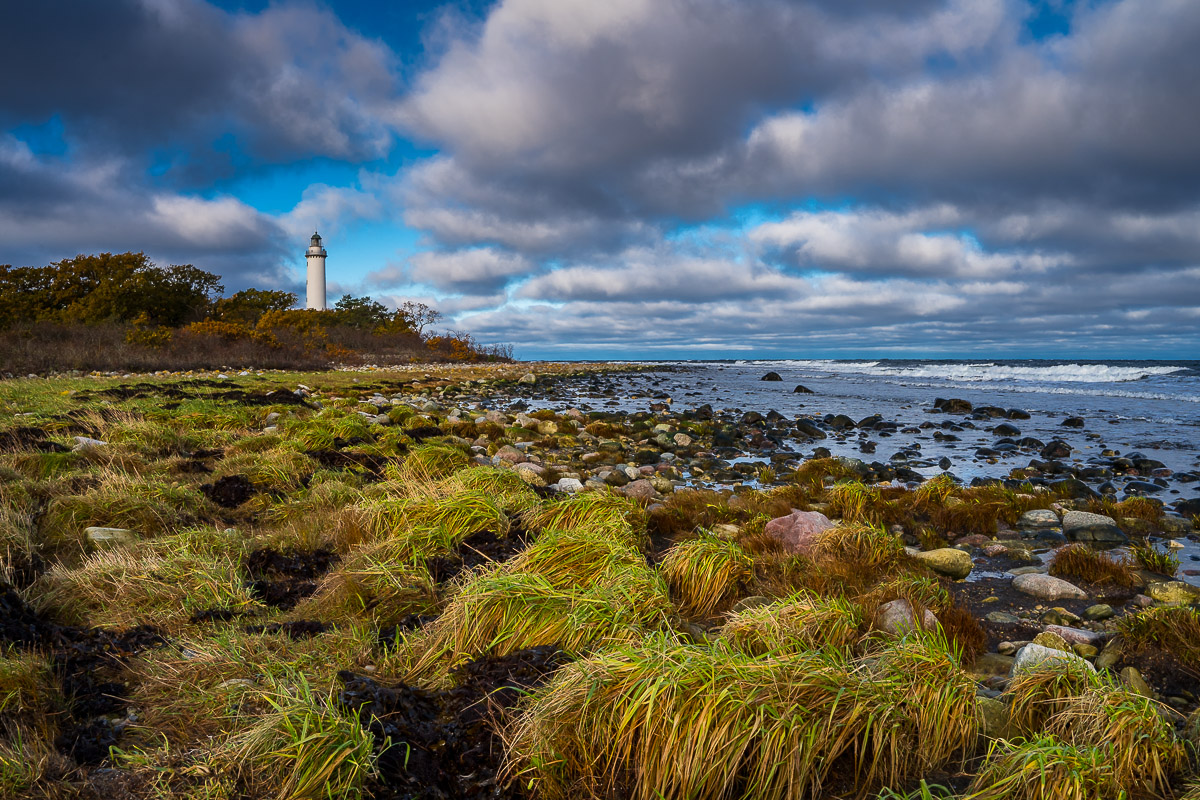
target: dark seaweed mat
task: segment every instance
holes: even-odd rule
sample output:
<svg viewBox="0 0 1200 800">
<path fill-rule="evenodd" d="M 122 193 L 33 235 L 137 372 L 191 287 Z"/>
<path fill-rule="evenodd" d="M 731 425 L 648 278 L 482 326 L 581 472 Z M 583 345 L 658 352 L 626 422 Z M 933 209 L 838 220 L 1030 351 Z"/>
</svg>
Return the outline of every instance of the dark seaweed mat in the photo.
<svg viewBox="0 0 1200 800">
<path fill-rule="evenodd" d="M 48 439 L 48 434 L 44 429 L 33 427 L 17 427 L 0 433 L 0 452 L 10 452 L 24 450 L 37 450 L 43 452 L 68 452 L 69 448 Z"/>
<path fill-rule="evenodd" d="M 245 631 L 252 634 L 273 634 L 282 633 L 292 640 L 301 640 L 315 637 L 329 629 L 327 625 L 321 622 L 313 620 L 299 620 L 295 621 L 246 626 Z"/>
<path fill-rule="evenodd" d="M 545 682 L 549 676 L 569 659 L 560 649 L 546 646 L 519 651 L 508 656 L 479 658 L 455 672 L 457 687 L 443 691 L 430 691 L 403 684 L 385 688 L 367 677 L 344 671 L 338 673 L 346 688 L 339 695 L 339 703 L 360 714 L 360 719 L 379 744 L 390 738 L 392 745 L 379 758 L 380 778 L 372 788 L 376 800 L 442 800 L 448 798 L 524 798 L 520 786 L 498 786 L 495 778 L 502 765 L 504 750 L 494 725 L 498 717 L 515 706 L 525 692 Z"/>
<path fill-rule="evenodd" d="M 248 586 L 252 595 L 268 605 L 283 609 L 291 609 L 301 599 L 313 593 L 316 588 L 316 579 L 325 573 L 338 559 L 332 551 L 322 549 L 309 553 L 284 553 L 268 548 L 261 548 L 252 552 L 246 559 L 245 569 L 249 579 Z"/>
<path fill-rule="evenodd" d="M 508 534 L 504 536 L 500 536 L 489 530 L 478 531 L 465 538 L 455 552 L 449 555 L 436 557 L 426 561 L 426 567 L 436 583 L 443 583 L 453 578 L 463 571 L 488 563 L 505 561 L 525 549 L 531 538 L 531 534 L 521 527 L 518 521 L 514 520 Z"/>
<path fill-rule="evenodd" d="M 122 679 L 125 659 L 149 648 L 165 645 L 166 641 L 154 628 L 140 626 L 119 632 L 57 625 L 33 611 L 11 587 L 0 584 L 0 640 L 22 649 L 43 648 L 51 652 L 51 663 L 67 703 L 68 716 L 56 741 L 57 749 L 82 764 L 97 764 L 107 758 L 109 747 L 118 741 L 123 728 L 123 723 L 112 723 L 106 716 L 120 713 L 125 709 L 127 688 Z"/>
<path fill-rule="evenodd" d="M 230 509 L 238 507 L 259 491 L 256 486 L 244 475 L 230 475 L 221 478 L 210 484 L 202 484 L 198 489 L 210 500 L 221 507 Z"/>
</svg>

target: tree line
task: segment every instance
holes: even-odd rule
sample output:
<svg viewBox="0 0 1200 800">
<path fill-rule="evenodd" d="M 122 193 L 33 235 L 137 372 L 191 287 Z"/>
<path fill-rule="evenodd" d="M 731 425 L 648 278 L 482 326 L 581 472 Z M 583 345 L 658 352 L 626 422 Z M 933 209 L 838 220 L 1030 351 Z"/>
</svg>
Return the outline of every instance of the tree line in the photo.
<svg viewBox="0 0 1200 800">
<path fill-rule="evenodd" d="M 81 255 L 40 267 L 0 266 L 0 329 L 7 343 L 29 352 L 38 340 L 61 343 L 73 336 L 77 345 L 121 338 L 123 357 L 137 361 L 148 356 L 133 350 L 157 351 L 159 359 L 177 366 L 193 354 L 208 353 L 199 360 L 227 359 L 223 365 L 252 361 L 261 366 L 317 366 L 366 360 L 511 360 L 510 346 L 480 346 L 469 334 L 449 332 L 433 336 L 431 329 L 441 315 L 428 305 L 409 301 L 394 310 L 369 297 L 343 296 L 329 311 L 294 309 L 298 298 L 293 292 L 248 288 L 226 296 L 219 276 L 189 264 L 158 266 L 143 253 Z"/>
</svg>

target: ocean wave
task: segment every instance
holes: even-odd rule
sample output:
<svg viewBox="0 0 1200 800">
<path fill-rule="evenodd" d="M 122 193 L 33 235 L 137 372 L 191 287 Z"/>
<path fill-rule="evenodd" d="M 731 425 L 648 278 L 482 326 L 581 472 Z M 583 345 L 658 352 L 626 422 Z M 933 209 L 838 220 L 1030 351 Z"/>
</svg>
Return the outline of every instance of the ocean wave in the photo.
<svg viewBox="0 0 1200 800">
<path fill-rule="evenodd" d="M 1186 367 L 1174 366 L 1113 366 L 1101 364 L 1065 364 L 1041 366 L 1025 366 L 1003 365 L 990 362 L 951 364 L 940 363 L 936 364 L 897 365 L 879 362 L 850 362 L 807 360 L 738 362 L 743 364 L 768 365 L 813 369 L 835 374 L 858 374 L 872 376 L 917 379 L 936 379 L 955 382 L 982 383 L 1004 382 L 1051 383 L 1123 383 L 1188 371 Z"/>
</svg>

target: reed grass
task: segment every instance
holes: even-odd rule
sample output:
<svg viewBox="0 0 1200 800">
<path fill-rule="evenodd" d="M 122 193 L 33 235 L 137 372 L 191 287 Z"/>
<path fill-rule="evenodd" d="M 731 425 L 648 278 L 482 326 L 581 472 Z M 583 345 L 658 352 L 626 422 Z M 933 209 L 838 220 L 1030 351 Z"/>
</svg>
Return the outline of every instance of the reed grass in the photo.
<svg viewBox="0 0 1200 800">
<path fill-rule="evenodd" d="M 254 792 L 289 800 L 328 800 L 333 797 L 354 800 L 363 796 L 367 781 L 374 774 L 374 740 L 354 716 L 338 712 L 333 694 L 316 692 L 302 675 L 291 684 L 275 686 L 261 695 L 271 711 L 231 738 L 214 760 L 235 772 L 239 783 Z"/>
<path fill-rule="evenodd" d="M 1120 618 L 1116 623 L 1117 631 L 1127 645 L 1133 648 L 1157 648 L 1169 652 L 1191 669 L 1200 671 L 1200 609 L 1181 606 L 1170 606 L 1146 609 Z"/>
<path fill-rule="evenodd" d="M 878 525 L 881 521 L 881 515 L 877 507 L 880 501 L 879 491 L 864 485 L 858 481 L 845 481 L 835 484 L 826 491 L 825 499 L 829 506 L 829 515 L 833 518 L 840 518 L 843 524 L 860 523 L 870 525 Z"/>
<path fill-rule="evenodd" d="M 423 567 L 404 561 L 410 554 L 408 542 L 387 539 L 355 547 L 332 569 L 322 577 L 314 593 L 300 601 L 290 615 L 297 619 L 314 619 L 337 622 L 352 618 L 367 620 L 378 626 L 392 625 L 411 613 L 431 613 L 437 606 L 437 590 L 428 572 Z"/>
<path fill-rule="evenodd" d="M 634 646 L 613 648 L 562 668 L 545 688 L 538 690 L 509 733 L 510 775 L 549 800 L 568 797 L 691 798 L 819 798 L 834 769 L 855 775 L 855 785 L 863 789 L 901 783 L 930 765 L 942 766 L 974 736 L 973 683 L 968 679 L 947 679 L 937 655 L 919 654 L 921 642 L 872 667 L 847 661 L 841 654 L 810 652 L 758 657 L 734 650 L 682 644 L 668 637 L 657 637 Z M 936 735 L 928 728 L 935 714 L 950 711 L 953 715 Z M 912 666 L 929 666 L 932 674 L 927 681 Z M 908 696 L 930 704 L 922 712 Z"/>
<path fill-rule="evenodd" d="M 753 577 L 752 560 L 737 543 L 707 535 L 677 544 L 667 551 L 661 563 L 660 568 L 682 612 L 691 616 L 706 617 L 730 607 L 748 581 Z"/>
<path fill-rule="evenodd" d="M 1096 584 L 1110 584 L 1123 587 L 1131 587 L 1137 585 L 1137 578 L 1127 562 L 1115 559 L 1105 553 L 1097 551 L 1085 544 L 1076 543 L 1066 545 L 1058 550 L 1051 562 L 1049 572 L 1052 576 L 1073 578 Z"/>
<path fill-rule="evenodd" d="M 1012 723 L 1026 733 L 1032 735 L 1042 730 L 1050 718 L 1067 709 L 1081 697 L 1102 687 L 1103 679 L 1086 664 L 1073 661 L 1057 661 L 1043 663 L 1036 669 L 1020 674 L 1011 680 L 1007 689 Z"/>
<path fill-rule="evenodd" d="M 1168 551 L 1159 549 L 1147 542 L 1134 543 L 1130 548 L 1130 552 L 1134 560 L 1141 568 L 1151 572 L 1173 578 L 1180 566 L 1179 559 Z"/>
<path fill-rule="evenodd" d="M 1027 740 L 1012 742 L 1000 740 L 992 744 L 986 763 L 970 787 L 970 800 L 1122 800 L 1129 796 L 1118 780 L 1107 748 L 1071 745 L 1052 735 L 1044 735 Z"/>
<path fill-rule="evenodd" d="M 1174 728 L 1164 717 L 1165 708 L 1151 699 L 1124 689 L 1106 687 L 1087 693 L 1051 718 L 1046 730 L 1061 740 L 1079 746 L 1091 746 L 1109 750 L 1108 760 L 1116 783 L 1138 795 L 1161 797 L 1169 794 L 1171 779 L 1183 772 L 1188 765 L 1188 755 L 1186 745 L 1175 736 Z"/>
<path fill-rule="evenodd" d="M 731 614 L 720 631 L 720 637 L 735 649 L 754 656 L 771 654 L 796 653 L 826 649 L 839 649 L 847 652 L 860 638 L 865 619 L 862 608 L 846 598 L 819 598 L 805 591 L 770 604 L 747 609 Z"/>
</svg>

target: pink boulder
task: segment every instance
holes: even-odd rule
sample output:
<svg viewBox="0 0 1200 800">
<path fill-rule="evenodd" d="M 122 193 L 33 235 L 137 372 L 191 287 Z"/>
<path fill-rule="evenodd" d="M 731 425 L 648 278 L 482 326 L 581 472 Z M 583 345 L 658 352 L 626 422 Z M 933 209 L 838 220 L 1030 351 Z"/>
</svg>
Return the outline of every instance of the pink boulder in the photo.
<svg viewBox="0 0 1200 800">
<path fill-rule="evenodd" d="M 795 510 L 789 515 L 773 519 L 765 525 L 765 533 L 782 543 L 786 550 L 794 553 L 805 554 L 811 552 L 813 545 L 820 534 L 834 527 L 833 523 L 821 512 L 808 512 Z"/>
</svg>

